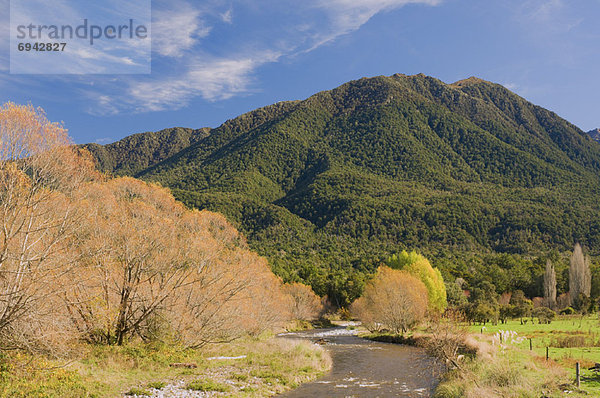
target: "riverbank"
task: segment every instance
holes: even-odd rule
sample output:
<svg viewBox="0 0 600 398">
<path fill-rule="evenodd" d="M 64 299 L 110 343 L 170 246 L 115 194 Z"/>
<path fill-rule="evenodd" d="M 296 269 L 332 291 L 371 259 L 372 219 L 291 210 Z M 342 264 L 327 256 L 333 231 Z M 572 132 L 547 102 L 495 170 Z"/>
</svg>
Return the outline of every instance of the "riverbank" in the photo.
<svg viewBox="0 0 600 398">
<path fill-rule="evenodd" d="M 77 358 L 57 360 L 17 353 L 5 355 L 0 366 L 0 397 L 28 398 L 57 397 L 63 398 L 132 396 L 177 397 L 225 396 L 230 397 L 265 397 L 279 394 L 318 377 L 331 368 L 331 359 L 328 353 L 320 347 L 309 342 L 271 337 L 263 340 L 247 339 L 231 343 L 214 345 L 196 350 L 182 350 L 172 347 L 142 345 L 81 347 L 84 354 Z"/>
<path fill-rule="evenodd" d="M 587 369 L 596 362 L 600 362 L 600 336 L 598 332 L 599 321 L 597 317 L 577 318 L 564 317 L 550 324 L 528 323 L 523 324 L 519 321 L 510 321 L 505 324 L 469 327 L 469 333 L 466 337 L 467 343 L 460 354 L 459 368 L 450 365 L 433 395 L 437 398 L 482 397 L 561 397 L 567 394 L 571 397 L 581 397 L 600 396 L 600 374 Z M 424 329 L 404 336 L 389 334 L 360 334 L 369 340 L 426 347 L 430 337 Z M 581 364 L 581 383 L 579 388 L 575 384 L 575 362 Z M 549 358 L 546 360 L 546 347 L 549 347 Z"/>
<path fill-rule="evenodd" d="M 339 326 L 334 328 L 322 329 L 291 333 L 287 333 L 286 337 L 316 341 L 325 346 L 332 356 L 333 366 L 331 370 L 315 381 L 303 384 L 298 388 L 281 396 L 287 398 L 323 397 L 334 398 L 354 397 L 369 398 L 430 397 L 439 381 L 439 368 L 423 349 L 416 347 L 375 342 L 360 338 L 354 324 L 346 323 L 348 327 Z"/>
</svg>

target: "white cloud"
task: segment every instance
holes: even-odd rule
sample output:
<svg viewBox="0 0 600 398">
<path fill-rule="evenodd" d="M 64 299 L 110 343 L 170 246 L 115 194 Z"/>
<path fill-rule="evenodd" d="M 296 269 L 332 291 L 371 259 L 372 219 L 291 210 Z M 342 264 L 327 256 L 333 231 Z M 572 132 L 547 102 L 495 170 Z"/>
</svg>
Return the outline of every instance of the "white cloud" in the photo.
<svg viewBox="0 0 600 398">
<path fill-rule="evenodd" d="M 309 48 L 303 51 L 310 51 L 336 38 L 359 28 L 377 13 L 411 4 L 438 5 L 442 0 L 316 0 L 315 6 L 326 13 L 331 23 L 326 26 L 312 26 L 312 39 L 307 43 L 305 34 L 295 38 L 287 38 L 287 42 L 293 42 L 284 50 L 265 49 L 247 57 L 235 56 L 205 59 L 197 56 L 193 56 L 193 61 L 184 61 L 186 70 L 178 76 L 131 82 L 127 96 L 138 112 L 178 109 L 187 105 L 192 98 L 201 97 L 209 101 L 224 100 L 248 91 L 256 69 L 266 63 L 278 61 L 281 57 L 293 55 L 293 51 L 298 51 L 301 42 Z M 198 27 L 200 14 L 180 9 L 177 13 L 159 17 L 170 21 L 163 26 L 197 26 L 185 32 L 166 34 L 174 42 L 189 44 L 182 46 L 164 46 L 163 55 L 190 55 L 188 49 L 193 47 L 194 37 L 192 31 Z M 225 23 L 232 23 L 232 7 L 224 13 L 217 14 Z M 310 22 L 303 21 L 299 27 L 310 26 Z M 156 40 L 157 32 L 153 24 L 153 39 Z M 183 37 L 177 39 L 173 38 L 178 34 Z M 165 34 L 170 30 L 165 28 Z"/>
<path fill-rule="evenodd" d="M 571 4 L 565 3 L 565 0 L 526 0 L 516 8 L 515 13 L 517 20 L 524 25 L 530 27 L 535 26 L 536 30 L 544 29 L 543 34 L 552 33 L 563 33 L 568 32 L 577 27 L 585 20 L 579 16 L 575 18 L 570 9 Z"/>
<path fill-rule="evenodd" d="M 258 6 L 253 0 L 234 0 L 228 6 L 225 0 L 213 0 L 200 4 L 186 0 L 157 0 L 153 2 L 152 49 L 155 56 L 152 75 L 147 76 L 135 75 L 118 77 L 117 81 L 103 76 L 87 77 L 87 83 L 81 91 L 93 104 L 88 107 L 89 113 L 149 112 L 186 107 L 195 97 L 211 101 L 222 100 L 251 91 L 256 71 L 264 64 L 292 58 L 300 53 L 311 51 L 343 35 L 358 29 L 378 13 L 393 10 L 409 4 L 437 5 L 443 0 L 308 0 L 298 3 L 287 0 L 272 0 L 273 7 Z M 211 34 L 211 25 L 219 36 L 219 48 L 204 45 L 201 39 Z M 127 64 L 135 61 L 121 51 L 109 60 L 115 63 Z M 248 23 L 256 17 L 265 19 L 270 22 L 258 24 L 252 29 L 248 29 Z M 80 52 L 78 58 L 81 63 L 92 61 L 93 54 Z M 240 20 L 240 28 L 232 24 L 234 6 L 236 11 L 236 22 Z M 112 48 L 101 48 L 97 55 L 107 55 Z M 84 85 L 73 78 L 72 83 Z"/>
<path fill-rule="evenodd" d="M 12 48 L 11 68 L 20 73 L 43 74 L 143 73 L 150 70 L 150 40 L 94 40 L 93 45 L 87 40 L 68 39 L 68 33 L 64 39 L 41 38 L 40 41 L 66 42 L 65 50 L 59 54 L 38 55 L 33 53 L 23 53 L 14 51 L 16 47 Z M 81 26 L 85 21 L 91 25 L 105 26 L 116 23 L 126 17 L 134 17 L 148 26 L 150 19 L 149 1 L 140 0 L 125 2 L 114 0 L 107 0 L 100 5 L 91 6 L 67 0 L 55 0 L 50 8 L 45 0 L 29 0 L 12 3 L 10 10 L 11 27 L 13 35 L 17 25 L 59 25 Z M 14 41 L 10 45 L 17 45 Z"/>
<path fill-rule="evenodd" d="M 192 98 L 199 96 L 210 101 L 223 100 L 248 91 L 252 78 L 252 73 L 260 66 L 266 63 L 278 61 L 280 53 L 267 51 L 250 57 L 230 58 L 218 58 L 210 60 L 197 58 L 188 66 L 188 70 L 180 76 L 158 80 L 154 79 L 143 81 L 132 82 L 127 93 L 128 100 L 139 112 L 150 111 L 157 111 L 169 109 L 177 109 L 187 105 Z M 109 102 L 110 106 L 114 106 L 113 102 Z"/>
<path fill-rule="evenodd" d="M 521 8 L 521 12 L 523 16 L 531 20 L 531 19 L 539 21 L 549 21 L 553 19 L 556 14 L 560 12 L 563 8 L 564 4 L 562 0 L 527 0 L 522 3 Z"/>
<path fill-rule="evenodd" d="M 152 29 L 153 51 L 163 56 L 172 57 L 181 57 L 185 52 L 193 47 L 199 39 L 205 37 L 210 33 L 211 29 L 203 24 L 200 18 L 201 11 L 186 3 L 181 2 L 177 2 L 169 9 L 155 11 L 153 17 Z"/>
<path fill-rule="evenodd" d="M 233 19 L 233 12 L 232 8 L 229 8 L 227 11 L 221 14 L 220 14 L 222 21 L 226 23 L 231 24 Z"/>
<path fill-rule="evenodd" d="M 409 4 L 421 4 L 433 6 L 440 4 L 443 0 L 317 0 L 317 6 L 324 9 L 329 13 L 332 23 L 329 32 L 322 32 L 316 42 L 308 51 L 312 50 L 342 35 L 349 33 L 358 29 L 378 13 L 399 8 Z"/>
</svg>

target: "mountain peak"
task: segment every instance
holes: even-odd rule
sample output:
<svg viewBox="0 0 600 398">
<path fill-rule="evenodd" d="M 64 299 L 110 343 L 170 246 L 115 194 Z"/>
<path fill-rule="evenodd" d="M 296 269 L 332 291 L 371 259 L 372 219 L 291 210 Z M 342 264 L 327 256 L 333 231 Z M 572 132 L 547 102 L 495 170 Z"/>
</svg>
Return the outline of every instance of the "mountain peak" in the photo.
<svg viewBox="0 0 600 398">
<path fill-rule="evenodd" d="M 490 84 L 491 82 L 482 79 L 474 76 L 471 76 L 471 77 L 464 79 L 458 81 L 451 84 L 451 86 L 461 87 L 484 83 Z"/>
<path fill-rule="evenodd" d="M 596 128 L 586 133 L 591 137 L 591 138 L 599 142 L 600 142 L 600 128 Z"/>
</svg>

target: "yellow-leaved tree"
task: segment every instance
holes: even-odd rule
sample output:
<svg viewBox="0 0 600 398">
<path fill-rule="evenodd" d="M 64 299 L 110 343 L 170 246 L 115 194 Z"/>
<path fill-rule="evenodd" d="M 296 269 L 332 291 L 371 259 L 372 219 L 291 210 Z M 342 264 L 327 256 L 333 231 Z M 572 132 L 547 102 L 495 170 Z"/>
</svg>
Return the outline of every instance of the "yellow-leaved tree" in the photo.
<svg viewBox="0 0 600 398">
<path fill-rule="evenodd" d="M 428 259 L 414 251 L 411 252 L 403 251 L 397 255 L 393 255 L 388 259 L 387 263 L 391 268 L 396 269 L 403 270 L 420 279 L 424 284 L 427 290 L 429 302 L 429 311 L 438 314 L 443 312 L 447 306 L 446 290 L 443 278 L 440 272 L 437 268 L 433 268 Z"/>
<path fill-rule="evenodd" d="M 427 291 L 424 284 L 419 279 L 405 271 L 395 270 L 382 265 L 378 270 L 373 279 L 367 283 L 363 295 L 352 304 L 351 311 L 370 331 L 378 331 L 384 329 L 388 329 L 396 333 L 404 333 L 420 323 L 424 317 L 428 307 Z"/>
</svg>

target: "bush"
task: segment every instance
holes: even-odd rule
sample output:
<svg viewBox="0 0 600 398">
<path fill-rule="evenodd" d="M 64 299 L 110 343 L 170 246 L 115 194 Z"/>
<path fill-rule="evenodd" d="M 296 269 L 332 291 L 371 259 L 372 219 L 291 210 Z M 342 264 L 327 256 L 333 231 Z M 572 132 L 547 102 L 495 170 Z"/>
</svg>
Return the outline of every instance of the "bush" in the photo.
<svg viewBox="0 0 600 398">
<path fill-rule="evenodd" d="M 489 371 L 486 376 L 486 384 L 490 386 L 497 387 L 506 387 L 517 386 L 521 385 L 522 377 L 522 372 L 520 368 L 511 364 L 507 363 L 508 364 L 498 364 L 497 366 L 493 366 Z"/>
<path fill-rule="evenodd" d="M 571 307 L 569 307 L 562 309 L 560 312 L 561 315 L 571 315 L 576 313 L 575 309 Z"/>
<path fill-rule="evenodd" d="M 293 319 L 298 320 L 304 320 L 309 321 L 318 319 L 322 312 L 323 306 L 321 300 L 314 292 L 311 287 L 300 283 L 292 283 L 284 285 L 285 292 L 290 296 L 289 300 L 290 304 L 290 312 Z"/>
<path fill-rule="evenodd" d="M 137 397 L 149 396 L 151 395 L 147 390 L 135 387 L 133 388 L 132 388 L 127 392 L 124 394 L 127 396 L 139 396 Z"/>
<path fill-rule="evenodd" d="M 546 307 L 537 307 L 539 308 L 535 308 L 533 312 L 533 316 L 537 317 L 539 321 L 540 324 L 550 324 L 552 320 L 554 320 L 556 316 L 556 313 L 552 310 Z"/>
<path fill-rule="evenodd" d="M 550 343 L 550 347 L 561 348 L 571 348 L 584 347 L 588 347 L 589 345 L 586 340 L 585 336 L 578 335 L 576 336 L 553 337 Z"/>
<path fill-rule="evenodd" d="M 229 386 L 209 380 L 196 380 L 187 384 L 186 389 L 194 391 L 208 391 L 225 392 L 229 391 Z"/>
<path fill-rule="evenodd" d="M 428 308 L 430 312 L 441 314 L 447 308 L 447 296 L 446 289 L 443 278 L 440 272 L 437 268 L 433 268 L 428 259 L 414 251 L 410 253 L 403 251 L 400 254 L 391 256 L 388 260 L 388 264 L 391 268 L 403 270 L 414 276 L 423 282 L 426 288 L 428 297 Z"/>
<path fill-rule="evenodd" d="M 450 384 L 443 384 L 438 387 L 434 393 L 433 398 L 460 398 L 464 397 L 464 387 L 460 385 Z"/>
<path fill-rule="evenodd" d="M 147 384 L 148 389 L 149 388 L 152 388 L 160 390 L 164 388 L 166 385 L 166 383 L 161 381 L 157 381 L 155 382 L 151 382 Z"/>
</svg>

